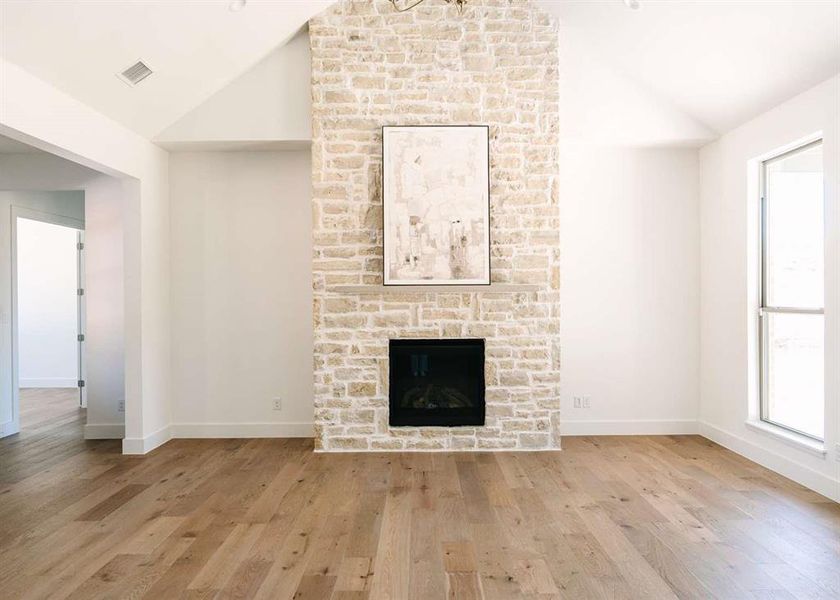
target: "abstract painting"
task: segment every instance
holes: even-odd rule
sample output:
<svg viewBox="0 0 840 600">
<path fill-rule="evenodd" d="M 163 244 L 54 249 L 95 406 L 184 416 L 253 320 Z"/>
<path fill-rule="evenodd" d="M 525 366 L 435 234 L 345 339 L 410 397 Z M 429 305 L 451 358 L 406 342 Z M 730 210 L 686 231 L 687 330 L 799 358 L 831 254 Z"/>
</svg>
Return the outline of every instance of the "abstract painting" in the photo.
<svg viewBox="0 0 840 600">
<path fill-rule="evenodd" d="M 385 126 L 383 133 L 384 285 L 423 285 L 490 284 L 489 193 L 489 128 L 485 126 Z"/>
</svg>

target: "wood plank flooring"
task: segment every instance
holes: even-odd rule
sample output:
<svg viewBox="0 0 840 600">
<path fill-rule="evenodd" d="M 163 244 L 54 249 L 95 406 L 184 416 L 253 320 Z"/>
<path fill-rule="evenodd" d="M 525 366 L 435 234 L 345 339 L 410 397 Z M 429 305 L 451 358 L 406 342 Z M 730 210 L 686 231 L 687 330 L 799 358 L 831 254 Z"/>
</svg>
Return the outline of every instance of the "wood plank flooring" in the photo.
<svg viewBox="0 0 840 600">
<path fill-rule="evenodd" d="M 74 454 L 87 451 L 96 447 L 84 445 L 83 428 L 87 412 L 78 406 L 78 390 L 74 388 L 48 389 L 33 388 L 20 390 L 21 432 L 17 435 L 0 440 L 0 511 L 3 506 L 2 486 L 32 476 L 64 462 Z"/>
<path fill-rule="evenodd" d="M 20 418 L 21 429 L 27 431 L 35 430 L 43 426 L 53 428 L 57 420 L 64 420 L 74 422 L 83 417 L 84 412 L 79 405 L 79 388 L 22 388 L 20 392 Z"/>
<path fill-rule="evenodd" d="M 840 506 L 697 436 L 589 438 L 565 438 L 565 451 L 536 453 L 314 454 L 309 440 L 175 440 L 145 457 L 121 456 L 118 441 L 85 442 L 81 438 L 81 421 L 56 420 L 54 427 L 0 441 L 0 597 L 5 598 L 241 598 L 362 600 L 367 599 L 623 599 L 674 598 L 776 599 L 840 597 Z"/>
</svg>

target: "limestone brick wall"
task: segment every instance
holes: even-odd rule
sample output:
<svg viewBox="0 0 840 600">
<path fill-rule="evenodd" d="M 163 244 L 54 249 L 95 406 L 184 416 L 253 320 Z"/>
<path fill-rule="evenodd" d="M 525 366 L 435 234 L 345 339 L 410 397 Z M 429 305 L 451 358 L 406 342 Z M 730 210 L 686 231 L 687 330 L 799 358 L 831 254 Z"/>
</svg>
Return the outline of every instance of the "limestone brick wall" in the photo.
<svg viewBox="0 0 840 600">
<path fill-rule="evenodd" d="M 315 434 L 317 450 L 405 450 L 546 449 L 559 447 L 559 345 L 558 86 L 557 23 L 528 0 L 471 0 L 462 14 L 441 0 L 430 0 L 408 13 L 396 14 L 387 0 L 344 0 L 310 22 L 313 112 L 313 264 L 315 351 Z M 343 285 L 382 285 L 381 126 L 415 124 L 489 124 L 490 128 L 491 226 L 492 282 L 538 284 L 539 291 L 503 293 L 490 289 L 466 293 L 391 288 L 376 294 L 348 293 L 337 288 Z M 477 337 L 486 338 L 487 417 L 485 427 L 388 427 L 388 339 L 409 337 L 440 338 Z"/>
</svg>

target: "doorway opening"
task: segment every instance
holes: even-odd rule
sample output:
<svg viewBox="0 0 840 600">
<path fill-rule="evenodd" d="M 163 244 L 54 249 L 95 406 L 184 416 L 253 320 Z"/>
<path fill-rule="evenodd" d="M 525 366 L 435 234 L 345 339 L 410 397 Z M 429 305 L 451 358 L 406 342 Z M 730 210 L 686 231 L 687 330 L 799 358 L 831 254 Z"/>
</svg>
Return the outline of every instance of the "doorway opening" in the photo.
<svg viewBox="0 0 840 600">
<path fill-rule="evenodd" d="M 85 329 L 84 284 L 84 222 L 64 216 L 52 215 L 18 207 L 12 207 L 13 241 L 13 384 L 20 431 L 31 432 L 54 427 L 64 421 L 84 420 L 87 406 L 84 351 Z"/>
</svg>

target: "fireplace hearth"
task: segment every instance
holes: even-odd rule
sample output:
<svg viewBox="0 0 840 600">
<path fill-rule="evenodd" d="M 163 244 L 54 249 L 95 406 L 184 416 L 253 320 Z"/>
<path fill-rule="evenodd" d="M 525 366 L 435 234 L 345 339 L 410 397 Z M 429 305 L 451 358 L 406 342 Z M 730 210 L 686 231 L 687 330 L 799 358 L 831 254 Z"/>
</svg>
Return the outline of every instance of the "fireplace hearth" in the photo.
<svg viewBox="0 0 840 600">
<path fill-rule="evenodd" d="M 484 425 L 485 413 L 484 339 L 391 339 L 389 347 L 389 422 L 391 426 L 471 426 Z"/>
</svg>

